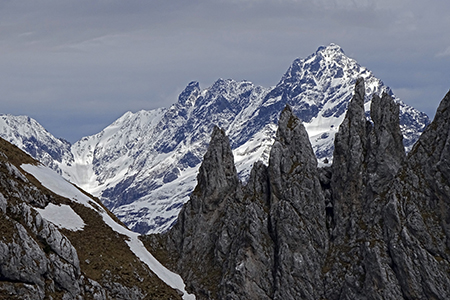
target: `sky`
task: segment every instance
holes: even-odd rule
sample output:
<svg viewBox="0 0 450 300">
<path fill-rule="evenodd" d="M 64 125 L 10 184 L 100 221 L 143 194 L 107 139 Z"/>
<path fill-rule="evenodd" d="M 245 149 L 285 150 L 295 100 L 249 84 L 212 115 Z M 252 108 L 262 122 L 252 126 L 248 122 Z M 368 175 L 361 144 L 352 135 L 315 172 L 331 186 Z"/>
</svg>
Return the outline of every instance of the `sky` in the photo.
<svg viewBox="0 0 450 300">
<path fill-rule="evenodd" d="M 205 1 L 187 0 L 0 0 L 0 113 L 29 116 L 35 119 L 54 135 L 72 142 L 100 131 L 126 112 L 168 107 L 176 102 L 179 94 L 190 81 L 199 81 L 201 88 L 206 88 L 219 78 L 249 81 L 267 87 L 276 85 L 295 58 L 306 58 L 320 46 L 335 43 L 341 46 L 347 55 L 369 69 L 388 86 L 406 103 L 433 117 L 440 101 L 450 89 L 450 0 L 411 1 L 407 0 L 212 0 Z"/>
</svg>

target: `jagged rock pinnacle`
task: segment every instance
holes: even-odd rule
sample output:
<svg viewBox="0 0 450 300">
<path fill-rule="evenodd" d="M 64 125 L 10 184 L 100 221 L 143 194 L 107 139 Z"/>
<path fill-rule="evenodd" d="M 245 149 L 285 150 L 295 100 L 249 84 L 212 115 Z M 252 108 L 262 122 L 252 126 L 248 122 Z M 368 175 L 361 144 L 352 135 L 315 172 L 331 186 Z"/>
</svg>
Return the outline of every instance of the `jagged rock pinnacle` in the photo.
<svg viewBox="0 0 450 300">
<path fill-rule="evenodd" d="M 200 194 L 203 199 L 214 199 L 219 198 L 233 187 L 236 187 L 239 181 L 234 163 L 234 159 L 229 140 L 224 131 L 224 130 L 217 127 L 214 127 L 210 143 L 197 177 L 198 184 L 193 193 Z"/>
<path fill-rule="evenodd" d="M 269 170 L 274 188 L 275 193 L 280 193 L 280 195 L 284 193 L 284 177 L 305 170 L 311 171 L 316 168 L 317 162 L 309 140 L 308 135 L 301 121 L 294 115 L 290 106 L 286 105 L 280 116 L 278 129 L 275 142 L 272 148 L 269 161 Z"/>
<path fill-rule="evenodd" d="M 387 93 L 373 97 L 371 109 L 372 122 L 367 120 L 364 113 L 364 80 L 356 81 L 355 93 L 335 141 L 335 159 L 332 166 L 319 169 L 303 123 L 293 114 L 290 106 L 286 106 L 280 116 L 278 129 L 267 166 L 257 162 L 252 169 L 249 183 L 243 187 L 236 178 L 231 152 L 224 131 L 215 127 L 209 149 L 198 178 L 199 183 L 190 200 L 183 208 L 177 224 L 157 242 L 157 252 L 162 251 L 173 260 L 171 266 L 180 273 L 196 293 L 198 299 L 367 299 L 449 299 L 450 269 L 448 218 L 450 214 L 450 189 L 449 185 L 450 171 L 450 93 L 444 98 L 434 120 L 406 159 L 399 124 L 399 106 Z"/>
<path fill-rule="evenodd" d="M 292 112 L 291 108 L 287 105 L 280 115 L 279 125 L 276 139 L 270 155 L 268 171 L 271 188 L 270 201 L 270 217 L 275 247 L 275 287 L 274 299 L 292 299 L 300 297 L 304 299 L 320 299 L 323 295 L 323 286 L 315 283 L 320 281 L 320 271 L 313 266 L 319 264 L 324 260 L 327 247 L 327 236 L 325 222 L 325 203 L 320 184 L 317 168 L 317 162 L 306 131 L 302 123 Z M 299 262 L 292 264 L 299 256 L 304 259 Z M 296 272 L 297 267 L 302 269 L 301 275 Z"/>
<path fill-rule="evenodd" d="M 405 163 L 400 171 L 394 184 L 386 197 L 389 202 L 386 206 L 384 214 L 384 219 L 386 223 L 386 239 L 392 263 L 396 266 L 395 271 L 405 298 L 428 299 L 450 299 L 450 283 L 449 270 L 450 260 L 449 227 L 450 205 L 448 200 L 450 196 L 450 92 L 444 98 L 440 104 L 433 121 L 425 130 L 409 154 Z"/>
<path fill-rule="evenodd" d="M 364 160 L 366 139 L 366 120 L 364 110 L 364 101 L 365 93 L 364 80 L 360 77 L 356 82 L 354 96 L 349 104 L 345 119 L 341 124 L 335 138 L 335 147 L 333 157 L 333 176 L 336 180 L 337 185 L 342 185 L 340 190 L 354 194 L 353 189 L 357 190 L 361 186 L 360 169 Z M 349 182 L 354 182 L 355 186 L 348 186 Z"/>
<path fill-rule="evenodd" d="M 367 172 L 374 175 L 368 180 L 372 188 L 373 192 L 378 193 L 385 189 L 387 184 L 391 182 L 406 157 L 403 144 L 403 137 L 400 130 L 399 117 L 399 105 L 395 103 L 391 96 L 384 92 L 381 98 L 377 95 L 373 96 L 370 113 L 373 125 L 370 136 L 370 144 L 368 152 L 367 165 Z"/>
</svg>

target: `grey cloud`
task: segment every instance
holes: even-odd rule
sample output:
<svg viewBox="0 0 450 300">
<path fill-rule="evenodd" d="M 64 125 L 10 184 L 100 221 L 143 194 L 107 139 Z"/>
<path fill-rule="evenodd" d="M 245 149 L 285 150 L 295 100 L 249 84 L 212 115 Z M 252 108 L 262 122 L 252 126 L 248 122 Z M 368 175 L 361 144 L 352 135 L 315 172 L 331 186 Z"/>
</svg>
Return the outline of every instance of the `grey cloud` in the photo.
<svg viewBox="0 0 450 300">
<path fill-rule="evenodd" d="M 448 88 L 450 57 L 448 53 L 450 38 L 446 31 L 450 26 L 448 1 L 436 0 L 432 7 L 429 3 L 407 0 L 356 1 L 352 0 L 316 1 L 281 0 L 187 1 L 121 1 L 55 0 L 37 1 L 0 1 L 0 84 L 1 96 L 0 113 L 28 114 L 47 126 L 49 131 L 72 141 L 101 129 L 125 112 L 168 106 L 176 101 L 176 96 L 190 80 L 198 80 L 203 88 L 220 78 L 246 79 L 265 86 L 275 85 L 295 58 L 307 56 L 321 46 L 333 42 L 342 46 L 346 53 L 370 69 L 399 95 L 404 101 L 433 114 L 438 104 L 423 100 L 425 95 L 440 100 Z"/>
</svg>

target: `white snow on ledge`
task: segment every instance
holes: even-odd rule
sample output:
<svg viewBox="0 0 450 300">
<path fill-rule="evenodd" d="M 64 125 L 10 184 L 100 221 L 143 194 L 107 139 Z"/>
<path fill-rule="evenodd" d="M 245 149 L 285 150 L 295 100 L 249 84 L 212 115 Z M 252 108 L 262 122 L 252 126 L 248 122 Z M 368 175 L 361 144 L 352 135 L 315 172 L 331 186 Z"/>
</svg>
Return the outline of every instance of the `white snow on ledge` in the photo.
<svg viewBox="0 0 450 300">
<path fill-rule="evenodd" d="M 85 224 L 82 218 L 69 206 L 63 204 L 59 206 L 52 203 L 50 203 L 43 209 L 35 208 L 41 215 L 45 219 L 60 228 L 64 228 L 73 231 L 83 230 Z"/>
<path fill-rule="evenodd" d="M 181 277 L 177 274 L 170 271 L 166 268 L 158 261 L 153 256 L 147 249 L 139 238 L 139 234 L 134 232 L 123 226 L 115 222 L 106 211 L 102 209 L 99 213 L 107 225 L 120 234 L 126 235 L 129 239 L 127 243 L 133 253 L 143 262 L 163 281 L 169 286 L 182 292 L 184 300 L 194 300 L 195 296 L 186 292 L 184 283 Z M 28 164 L 24 164 L 20 167 L 28 173 L 35 177 L 45 187 L 53 192 L 71 200 L 75 202 L 80 203 L 96 211 L 97 211 L 90 203 L 92 200 L 54 171 L 42 165 L 37 166 Z M 61 208 L 55 205 L 59 213 Z M 46 211 L 49 205 L 42 211 Z M 54 208 L 50 208 L 50 212 Z M 63 225 L 68 225 L 68 222 Z"/>
</svg>

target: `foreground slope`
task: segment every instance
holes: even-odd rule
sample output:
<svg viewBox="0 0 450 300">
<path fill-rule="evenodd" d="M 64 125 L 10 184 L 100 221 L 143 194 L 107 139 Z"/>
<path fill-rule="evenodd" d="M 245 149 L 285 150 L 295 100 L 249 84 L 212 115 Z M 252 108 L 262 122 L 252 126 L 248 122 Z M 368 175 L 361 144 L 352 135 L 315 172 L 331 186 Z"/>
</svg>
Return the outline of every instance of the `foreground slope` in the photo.
<svg viewBox="0 0 450 300">
<path fill-rule="evenodd" d="M 40 149 L 39 160 L 46 155 L 50 160 L 44 162 L 61 173 L 64 177 L 96 196 L 132 230 L 143 233 L 163 232 L 173 225 L 182 206 L 188 199 L 196 184 L 196 175 L 209 141 L 209 137 L 215 125 L 223 128 L 229 137 L 235 158 L 236 168 L 240 179 L 246 181 L 249 177 L 252 166 L 258 160 L 268 163 L 270 150 L 276 135 L 278 117 L 287 103 L 302 121 L 308 133 L 310 142 L 321 166 L 331 162 L 333 157 L 334 137 L 345 116 L 348 103 L 351 99 L 356 78 L 363 77 L 365 81 L 364 111 L 368 117 L 373 93 L 379 95 L 385 92 L 393 97 L 400 106 L 399 117 L 405 147 L 408 151 L 429 122 L 427 116 L 397 99 L 386 85 L 366 68 L 347 56 L 339 46 L 332 44 L 326 47 L 320 47 L 316 52 L 305 58 L 295 60 L 275 87 L 267 88 L 257 86 L 248 81 L 218 80 L 210 87 L 202 90 L 198 82 L 191 82 L 180 95 L 177 102 L 169 108 L 134 113 L 128 112 L 98 134 L 83 138 L 69 148 L 65 143 L 58 146 L 62 155 L 54 155 L 54 141 L 45 142 L 43 136 L 37 134 L 42 129 L 25 128 L 18 133 L 11 126 L 4 123 L 0 135 L 33 154 L 34 149 Z M 20 124 L 20 120 L 15 121 L 9 116 L 10 124 Z"/>
<path fill-rule="evenodd" d="M 168 266 L 181 274 L 190 290 L 201 299 L 450 299 L 450 218 L 450 162 L 450 92 L 444 97 L 433 121 L 406 157 L 399 119 L 400 107 L 388 93 L 373 97 L 371 103 L 371 122 L 366 119 L 364 105 L 366 88 L 363 79 L 357 79 L 353 97 L 335 140 L 333 165 L 317 169 L 317 161 L 304 126 L 288 105 L 282 112 L 275 142 L 271 152 L 268 166 L 258 163 L 254 165 L 247 185 L 242 185 L 238 180 L 229 141 L 223 130 L 215 129 L 198 175 L 198 183 L 190 198 L 181 211 L 177 223 L 166 233 L 146 236 L 145 243 Z"/>
<path fill-rule="evenodd" d="M 100 203 L 75 187 L 50 169 L 41 165 L 16 147 L 0 138 L 0 213 L 2 232 L 0 240 L 0 299 L 181 299 L 180 293 L 173 288 L 184 290 L 184 285 L 179 277 L 163 268 L 142 245 L 136 233 L 129 231 Z M 185 294 L 182 298 L 189 299 L 189 295 Z"/>
</svg>

